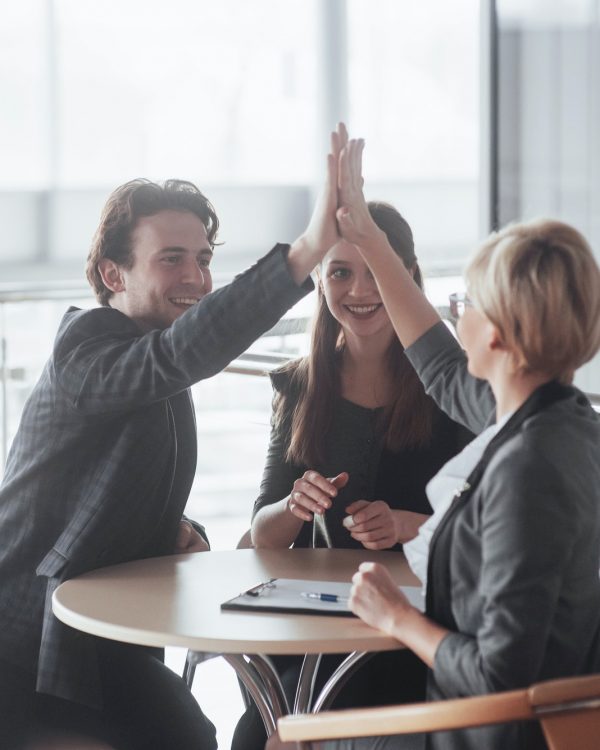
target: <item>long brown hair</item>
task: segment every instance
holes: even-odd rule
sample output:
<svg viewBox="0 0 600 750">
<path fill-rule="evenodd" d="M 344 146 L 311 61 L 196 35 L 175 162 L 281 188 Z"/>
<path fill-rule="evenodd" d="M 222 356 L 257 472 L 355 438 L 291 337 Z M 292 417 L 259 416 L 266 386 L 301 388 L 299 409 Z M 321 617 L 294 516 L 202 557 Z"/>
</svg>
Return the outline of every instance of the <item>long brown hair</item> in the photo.
<svg viewBox="0 0 600 750">
<path fill-rule="evenodd" d="M 308 356 L 285 366 L 278 371 L 290 378 L 289 390 L 277 393 L 274 404 L 274 423 L 282 425 L 289 411 L 288 398 L 296 402 L 288 427 L 290 439 L 286 459 L 307 466 L 319 466 L 324 460 L 327 437 L 332 425 L 335 405 L 341 394 L 341 358 L 345 343 L 342 327 L 329 310 L 323 293 L 319 286 L 317 310 L 313 320 L 310 350 Z M 433 410 L 432 403 L 405 355 L 400 341 L 395 335 L 386 353 L 390 373 L 396 388 L 396 398 L 383 411 L 381 426 L 384 446 L 395 453 L 406 448 L 425 446 L 431 438 Z M 408 269 L 414 269 L 414 281 L 423 290 L 423 280 L 414 251 L 414 243 L 410 226 L 393 206 L 382 202 L 369 202 L 368 207 L 373 220 L 386 233 L 389 243 Z"/>
</svg>

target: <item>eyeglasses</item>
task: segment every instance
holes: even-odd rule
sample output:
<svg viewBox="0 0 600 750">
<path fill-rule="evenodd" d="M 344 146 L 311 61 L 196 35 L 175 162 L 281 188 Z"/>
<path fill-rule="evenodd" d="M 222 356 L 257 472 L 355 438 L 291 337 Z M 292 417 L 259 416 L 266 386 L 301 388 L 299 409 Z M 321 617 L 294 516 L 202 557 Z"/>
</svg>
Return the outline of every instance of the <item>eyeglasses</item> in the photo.
<svg viewBox="0 0 600 750">
<path fill-rule="evenodd" d="M 449 294 L 450 312 L 452 318 L 459 319 L 464 313 L 467 307 L 472 307 L 473 303 L 467 293 L 461 292 L 457 293 Z"/>
</svg>

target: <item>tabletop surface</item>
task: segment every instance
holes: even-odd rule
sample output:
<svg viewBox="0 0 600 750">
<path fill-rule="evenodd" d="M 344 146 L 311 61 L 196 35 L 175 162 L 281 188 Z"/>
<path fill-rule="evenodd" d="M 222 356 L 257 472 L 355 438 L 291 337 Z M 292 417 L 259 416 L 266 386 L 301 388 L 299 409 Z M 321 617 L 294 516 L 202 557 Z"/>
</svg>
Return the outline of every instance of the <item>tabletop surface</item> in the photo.
<svg viewBox="0 0 600 750">
<path fill-rule="evenodd" d="M 377 651 L 398 648 L 395 640 L 368 626 L 357 618 L 256 612 L 221 611 L 220 604 L 256 584 L 272 577 L 317 580 L 349 581 L 361 561 L 372 560 L 386 564 L 398 584 L 416 586 L 419 582 L 410 571 L 401 552 L 373 552 L 365 550 L 319 549 L 264 550 L 244 549 L 170 556 L 148 559 L 100 569 L 65 582 L 54 592 L 53 609 L 59 619 L 78 630 L 111 639 L 151 646 L 177 646 L 217 653 L 343 653 L 351 651 Z"/>
</svg>

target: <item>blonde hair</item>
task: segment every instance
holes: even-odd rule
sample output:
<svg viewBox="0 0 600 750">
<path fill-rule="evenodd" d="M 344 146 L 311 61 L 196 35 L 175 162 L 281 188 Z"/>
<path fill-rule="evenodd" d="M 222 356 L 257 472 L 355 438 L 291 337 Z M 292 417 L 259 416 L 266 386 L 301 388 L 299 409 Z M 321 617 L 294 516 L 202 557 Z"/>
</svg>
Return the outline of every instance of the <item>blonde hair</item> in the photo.
<svg viewBox="0 0 600 750">
<path fill-rule="evenodd" d="M 469 263 L 465 273 L 469 293 L 475 304 L 498 329 L 504 342 L 513 354 L 517 370 L 524 372 L 541 372 L 564 383 L 571 382 L 576 369 L 594 356 L 600 347 L 600 269 L 586 240 L 576 229 L 560 221 L 540 219 L 529 222 L 509 225 L 486 240 Z"/>
</svg>

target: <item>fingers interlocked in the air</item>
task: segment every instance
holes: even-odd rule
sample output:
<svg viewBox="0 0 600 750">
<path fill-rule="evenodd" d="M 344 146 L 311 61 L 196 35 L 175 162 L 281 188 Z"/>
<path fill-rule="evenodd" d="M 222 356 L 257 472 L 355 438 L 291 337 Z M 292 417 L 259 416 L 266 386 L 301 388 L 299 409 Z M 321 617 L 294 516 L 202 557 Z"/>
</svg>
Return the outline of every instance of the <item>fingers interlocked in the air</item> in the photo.
<svg viewBox="0 0 600 750">
<path fill-rule="evenodd" d="M 339 199 L 340 207 L 345 205 L 355 199 L 357 193 L 362 191 L 364 181 L 362 175 L 362 156 L 365 144 L 364 139 L 349 139 L 340 154 L 339 163 L 338 179 Z"/>
<path fill-rule="evenodd" d="M 363 193 L 362 158 L 365 143 L 363 139 L 350 139 L 340 154 L 338 172 L 338 207 L 336 215 L 338 230 L 342 238 L 360 248 L 369 245 L 369 238 L 376 236 L 381 232 L 373 220 L 368 209 Z"/>
</svg>

